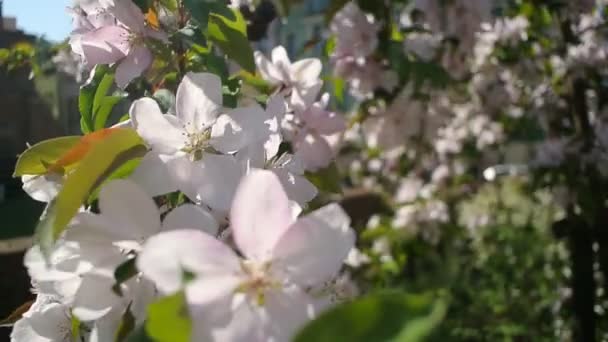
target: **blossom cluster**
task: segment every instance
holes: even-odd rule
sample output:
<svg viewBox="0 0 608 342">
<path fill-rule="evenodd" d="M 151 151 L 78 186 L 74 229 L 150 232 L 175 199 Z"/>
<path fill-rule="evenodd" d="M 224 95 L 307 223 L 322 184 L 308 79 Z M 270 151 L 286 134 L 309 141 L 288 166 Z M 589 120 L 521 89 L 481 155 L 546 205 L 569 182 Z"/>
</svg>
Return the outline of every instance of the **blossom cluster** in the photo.
<svg viewBox="0 0 608 342">
<path fill-rule="evenodd" d="M 344 296 L 338 281 L 342 266 L 355 241 L 349 218 L 339 205 L 331 204 L 300 216 L 320 191 L 305 177 L 305 173 L 327 167 L 335 157 L 335 149 L 346 126 L 343 116 L 329 110 L 329 94 L 322 94 L 321 63 L 318 59 L 305 59 L 291 63 L 284 48 L 276 47 L 270 60 L 259 52 L 254 56 L 259 72 L 274 90 L 265 102 L 243 97 L 236 108 L 226 108 L 223 103 L 223 85 L 220 77 L 210 72 L 186 72 L 181 79 L 169 111 L 164 113 L 155 98 L 145 97 L 133 101 L 127 119 L 112 129 L 132 129 L 141 137 L 148 149 L 135 170 L 125 179 L 109 181 L 102 186 L 95 207 L 83 206 L 49 252 L 36 245 L 27 252 L 25 262 L 32 280 L 36 301 L 15 325 L 12 334 L 12 341 L 71 341 L 74 335 L 90 341 L 112 341 L 126 315 L 141 325 L 147 320 L 147 306 L 162 297 L 183 293 L 193 328 L 191 340 L 196 341 L 287 341 L 307 322 Z M 123 89 L 151 66 L 154 57 L 147 44 L 148 40 L 166 41 L 168 35 L 149 21 L 131 0 L 79 1 L 72 9 L 75 27 L 70 42 L 73 52 L 80 56 L 89 69 L 103 64 L 115 67 L 116 85 Z M 51 203 L 62 188 L 66 173 L 49 171 L 46 175 L 23 175 L 24 189 L 33 199 Z M 130 265 L 134 270 L 127 279 L 116 280 L 116 271 Z M 81 322 L 74 332 L 74 320 Z"/>
</svg>

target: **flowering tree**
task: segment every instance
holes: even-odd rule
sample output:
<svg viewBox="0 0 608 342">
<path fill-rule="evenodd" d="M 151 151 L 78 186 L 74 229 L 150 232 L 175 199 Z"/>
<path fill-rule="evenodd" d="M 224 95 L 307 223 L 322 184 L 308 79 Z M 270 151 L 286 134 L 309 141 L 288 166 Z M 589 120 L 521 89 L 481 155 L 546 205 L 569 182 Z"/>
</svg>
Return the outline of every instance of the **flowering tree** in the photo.
<svg viewBox="0 0 608 342">
<path fill-rule="evenodd" d="M 605 320 L 608 261 L 606 151 L 606 7 L 603 1 L 471 1 L 467 0 L 333 1 L 327 12 L 328 35 L 324 41 L 325 57 L 295 59 L 280 45 L 267 52 L 254 51 L 249 41 L 256 7 L 269 5 L 262 1 L 178 0 L 78 0 L 70 7 L 74 27 L 67 49 L 60 49 L 54 60 L 61 70 L 88 77 L 79 95 L 82 135 L 56 138 L 29 147 L 18 159 L 14 172 L 31 198 L 48 204 L 36 230 L 36 243 L 24 256 L 36 300 L 13 317 L 12 341 L 385 341 L 417 341 L 432 335 L 453 339 L 596 339 Z M 4 65 L 37 65 L 34 51 L 8 50 L 2 54 Z M 129 114 L 113 118 L 117 103 L 130 102 Z M 274 6 L 286 16 L 291 1 L 275 1 Z"/>
</svg>

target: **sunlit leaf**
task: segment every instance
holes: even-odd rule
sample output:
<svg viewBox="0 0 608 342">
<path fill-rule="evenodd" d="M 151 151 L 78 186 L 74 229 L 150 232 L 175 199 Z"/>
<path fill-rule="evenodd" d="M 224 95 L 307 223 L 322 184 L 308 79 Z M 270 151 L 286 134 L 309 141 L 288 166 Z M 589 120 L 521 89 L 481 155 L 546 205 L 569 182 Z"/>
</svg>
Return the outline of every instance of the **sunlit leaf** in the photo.
<svg viewBox="0 0 608 342">
<path fill-rule="evenodd" d="M 40 175 L 48 173 L 48 166 L 54 164 L 76 145 L 78 144 L 82 137 L 78 136 L 67 136 L 43 141 L 31 147 L 20 155 L 16 164 L 13 176 L 18 177 L 24 175 Z"/>
<path fill-rule="evenodd" d="M 146 150 L 139 136 L 132 129 L 116 128 L 107 131 L 109 133 L 90 147 L 75 170 L 68 174 L 62 189 L 54 201 L 50 203 L 43 218 L 37 228 L 36 235 L 43 251 L 47 253 L 77 212 L 81 205 L 85 203 L 91 193 L 118 168 L 128 161 L 142 156 Z"/>
<path fill-rule="evenodd" d="M 192 323 L 189 316 L 184 293 L 181 292 L 171 296 L 163 298 L 154 303 L 149 305 L 148 310 L 148 319 L 146 323 L 146 333 L 153 340 L 159 342 L 189 342 L 192 329 Z"/>
<path fill-rule="evenodd" d="M 208 39 L 215 43 L 227 56 L 235 61 L 247 71 L 254 73 L 256 68 L 253 55 L 253 51 L 247 37 L 247 25 L 242 15 L 238 11 L 234 11 L 234 18 L 233 20 L 225 16 L 214 14 L 209 15 L 208 33 Z"/>
<path fill-rule="evenodd" d="M 380 292 L 338 306 L 323 314 L 304 328 L 295 338 L 294 342 L 306 342 L 310 341 L 321 342 L 347 341 L 352 342 L 364 342 L 373 341 L 378 342 L 389 341 L 410 342 L 423 341 L 442 320 L 446 310 L 445 300 L 429 294 L 415 295 L 394 290 Z"/>
</svg>

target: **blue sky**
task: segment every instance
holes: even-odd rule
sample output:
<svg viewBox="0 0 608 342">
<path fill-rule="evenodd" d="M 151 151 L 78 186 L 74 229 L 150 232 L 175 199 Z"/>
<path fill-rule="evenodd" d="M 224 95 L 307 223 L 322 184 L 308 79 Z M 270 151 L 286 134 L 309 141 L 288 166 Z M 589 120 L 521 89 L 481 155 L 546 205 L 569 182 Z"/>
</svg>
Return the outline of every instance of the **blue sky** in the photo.
<svg viewBox="0 0 608 342">
<path fill-rule="evenodd" d="M 49 39 L 55 41 L 60 41 L 67 37 L 71 29 L 71 19 L 64 9 L 73 1 L 69 0 L 4 0 L 3 11 L 5 16 L 13 16 L 17 18 L 17 24 L 19 28 L 29 33 L 40 35 L 44 35 Z"/>
</svg>

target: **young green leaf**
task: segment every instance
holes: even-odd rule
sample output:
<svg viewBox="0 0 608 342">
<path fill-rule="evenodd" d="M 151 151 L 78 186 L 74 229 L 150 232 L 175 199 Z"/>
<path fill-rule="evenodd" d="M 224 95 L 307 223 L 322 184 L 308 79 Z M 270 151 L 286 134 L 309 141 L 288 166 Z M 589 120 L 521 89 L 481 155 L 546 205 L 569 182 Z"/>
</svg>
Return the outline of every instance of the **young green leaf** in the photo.
<svg viewBox="0 0 608 342">
<path fill-rule="evenodd" d="M 184 293 L 181 292 L 171 296 L 163 298 L 152 304 L 148 307 L 148 319 L 146 323 L 146 333 L 153 340 L 159 342 L 189 342 L 192 329 L 192 323 L 190 319 Z"/>
<path fill-rule="evenodd" d="M 235 61 L 247 71 L 254 73 L 256 68 L 254 60 L 253 51 L 247 37 L 247 25 L 242 15 L 238 11 L 234 11 L 234 19 L 214 13 L 209 16 L 208 32 L 207 30 L 208 39 L 218 45 L 219 47 L 227 56 Z"/>
<path fill-rule="evenodd" d="M 304 328 L 295 338 L 295 342 L 313 341 L 317 342 L 350 341 L 348 342 L 387 341 L 412 342 L 421 341 L 430 334 L 435 327 L 441 322 L 446 310 L 445 300 L 429 294 L 415 295 L 394 290 L 381 292 L 364 297 L 351 302 L 345 303 L 323 314 Z"/>
<path fill-rule="evenodd" d="M 78 144 L 82 137 L 78 136 L 68 136 L 46 140 L 34 145 L 21 154 L 17 161 L 14 172 L 13 177 L 19 177 L 25 175 L 40 175 L 48 173 L 48 166 L 55 163 L 60 159 L 71 149 Z"/>
<path fill-rule="evenodd" d="M 36 231 L 37 238 L 43 252 L 47 253 L 77 212 L 81 205 L 85 203 L 91 193 L 118 168 L 130 160 L 140 157 L 145 153 L 146 149 L 137 133 L 131 129 L 121 128 L 114 128 L 101 140 L 92 145 L 75 170 L 68 174 L 62 189 L 54 201 L 50 203 Z"/>
</svg>

